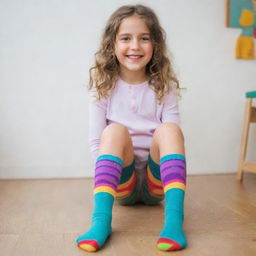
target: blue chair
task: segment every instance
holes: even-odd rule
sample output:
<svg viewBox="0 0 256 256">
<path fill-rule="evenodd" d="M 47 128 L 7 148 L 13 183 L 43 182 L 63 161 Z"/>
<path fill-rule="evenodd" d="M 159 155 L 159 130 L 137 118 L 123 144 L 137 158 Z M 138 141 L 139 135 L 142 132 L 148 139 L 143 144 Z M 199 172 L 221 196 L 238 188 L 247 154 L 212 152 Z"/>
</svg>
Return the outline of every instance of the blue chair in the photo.
<svg viewBox="0 0 256 256">
<path fill-rule="evenodd" d="M 243 177 L 243 173 L 244 171 L 254 173 L 256 173 L 256 162 L 246 162 L 246 157 L 248 140 L 250 123 L 255 123 L 256 121 L 256 106 L 253 106 L 253 99 L 256 98 L 256 91 L 246 92 L 246 104 L 244 122 L 242 136 L 240 152 L 240 157 L 239 164 L 237 172 L 237 179 L 241 181 L 242 181 Z"/>
</svg>

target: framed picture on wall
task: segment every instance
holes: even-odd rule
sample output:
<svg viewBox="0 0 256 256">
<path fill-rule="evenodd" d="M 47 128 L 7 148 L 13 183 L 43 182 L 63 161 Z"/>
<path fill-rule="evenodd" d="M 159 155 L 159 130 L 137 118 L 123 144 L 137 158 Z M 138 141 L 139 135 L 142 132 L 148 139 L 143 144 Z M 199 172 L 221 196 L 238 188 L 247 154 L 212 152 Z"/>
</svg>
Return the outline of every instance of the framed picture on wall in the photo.
<svg viewBox="0 0 256 256">
<path fill-rule="evenodd" d="M 229 27 L 238 28 L 242 28 L 242 27 L 239 21 L 244 10 L 246 10 L 251 11 L 254 15 L 254 26 L 256 29 L 256 0 L 226 0 L 226 26 Z"/>
<path fill-rule="evenodd" d="M 256 0 L 226 0 L 226 26 L 232 28 L 240 28 L 241 32 L 236 41 L 235 52 L 235 57 L 238 59 L 243 59 L 250 60 L 255 59 L 255 49 L 256 27 Z"/>
</svg>

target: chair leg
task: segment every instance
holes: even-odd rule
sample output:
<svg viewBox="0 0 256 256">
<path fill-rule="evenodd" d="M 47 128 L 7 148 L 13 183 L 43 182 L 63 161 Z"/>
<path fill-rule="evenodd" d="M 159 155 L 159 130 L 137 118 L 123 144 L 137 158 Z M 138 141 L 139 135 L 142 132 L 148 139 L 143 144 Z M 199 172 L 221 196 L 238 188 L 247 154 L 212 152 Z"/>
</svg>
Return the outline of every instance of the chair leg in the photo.
<svg viewBox="0 0 256 256">
<path fill-rule="evenodd" d="M 240 163 L 237 171 L 237 179 L 242 182 L 243 178 L 243 171 L 242 166 Z"/>
<path fill-rule="evenodd" d="M 252 98 L 247 98 L 247 102 L 246 104 L 244 122 L 242 136 L 240 151 L 240 155 L 237 173 L 237 179 L 240 181 L 242 181 L 243 177 L 243 165 L 245 161 L 247 149 L 248 140 L 249 128 L 251 114 Z"/>
</svg>

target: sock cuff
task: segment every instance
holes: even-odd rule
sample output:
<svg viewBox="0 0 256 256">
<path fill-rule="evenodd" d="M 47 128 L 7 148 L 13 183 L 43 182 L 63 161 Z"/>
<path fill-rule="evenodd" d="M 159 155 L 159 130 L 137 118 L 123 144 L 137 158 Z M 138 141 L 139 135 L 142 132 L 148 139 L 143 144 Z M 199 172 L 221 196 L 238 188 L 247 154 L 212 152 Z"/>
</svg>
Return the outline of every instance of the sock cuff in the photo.
<svg viewBox="0 0 256 256">
<path fill-rule="evenodd" d="M 123 160 L 120 158 L 116 156 L 107 154 L 106 154 L 99 156 L 96 161 L 96 162 L 100 160 L 110 160 L 115 162 L 121 165 L 122 167 L 123 163 Z"/>
<path fill-rule="evenodd" d="M 186 161 L 185 156 L 184 156 L 180 154 L 170 154 L 168 155 L 167 155 L 161 158 L 160 160 L 160 164 L 161 164 L 166 161 L 171 160 L 181 160 Z"/>
</svg>

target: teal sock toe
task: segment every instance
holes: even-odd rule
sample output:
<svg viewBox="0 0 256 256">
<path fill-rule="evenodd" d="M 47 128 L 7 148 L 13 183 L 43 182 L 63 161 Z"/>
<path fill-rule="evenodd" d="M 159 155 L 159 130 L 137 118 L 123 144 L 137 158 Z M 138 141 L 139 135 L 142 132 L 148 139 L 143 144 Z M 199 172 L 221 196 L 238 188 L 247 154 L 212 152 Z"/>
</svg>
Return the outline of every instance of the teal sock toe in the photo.
<svg viewBox="0 0 256 256">
<path fill-rule="evenodd" d="M 76 241 L 78 244 L 83 241 L 87 241 L 94 240 L 98 243 L 99 247 L 101 247 L 104 245 L 106 240 L 111 233 L 112 232 L 111 225 L 111 221 L 109 218 L 105 217 L 104 216 L 101 220 L 97 220 L 91 227 L 87 232 L 79 236 Z"/>
<path fill-rule="evenodd" d="M 97 244 L 96 249 L 98 249 L 102 247 L 105 243 L 109 235 L 111 234 L 112 230 L 111 226 L 112 214 L 112 207 L 114 199 L 113 196 L 107 193 L 101 192 L 103 193 L 99 193 L 95 194 L 94 199 L 94 209 L 92 217 L 92 224 L 89 230 L 83 234 L 78 237 L 76 241 L 78 244 L 84 243 L 91 244 L 91 240 L 92 241 L 94 242 L 93 246 L 95 247 L 94 243 L 95 244 Z"/>
<path fill-rule="evenodd" d="M 159 238 L 166 238 L 171 240 L 175 242 L 180 245 L 180 248 L 184 248 L 185 247 L 187 243 L 185 235 L 183 231 L 183 220 L 182 213 L 174 211 L 170 211 L 168 215 L 169 215 L 165 220 L 165 224 L 159 236 Z M 158 243 L 160 242 L 159 240 Z"/>
<path fill-rule="evenodd" d="M 183 205 L 179 204 L 174 207 L 173 207 L 175 204 L 175 200 L 180 200 L 183 196 L 184 198 L 184 191 L 183 191 L 179 189 L 172 189 L 167 192 L 165 196 L 166 197 L 166 201 L 165 218 L 164 226 L 159 236 L 159 238 L 157 242 L 157 247 L 161 250 L 178 250 L 183 248 L 187 246 L 187 242 L 183 229 Z"/>
</svg>

